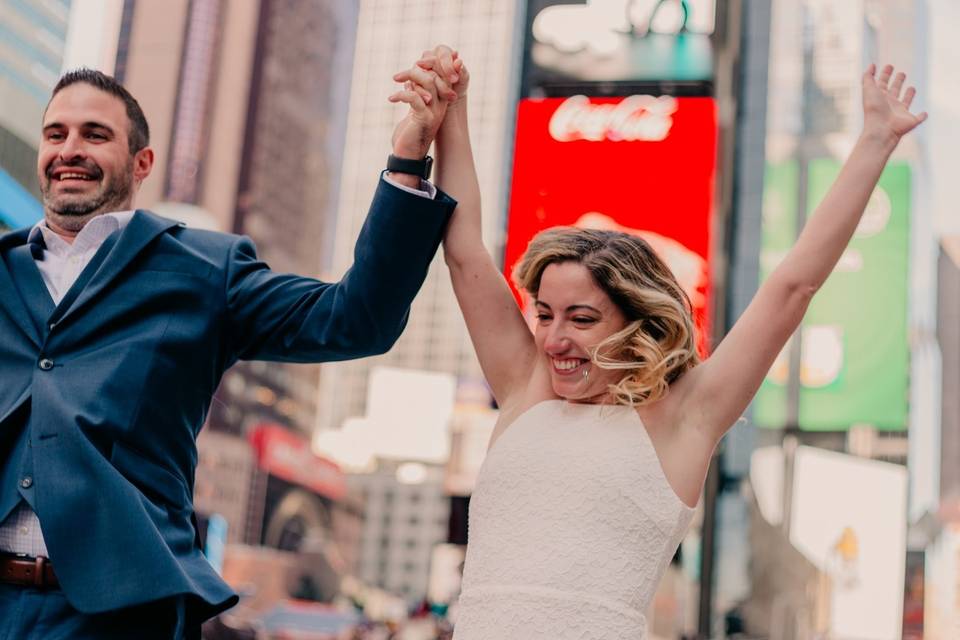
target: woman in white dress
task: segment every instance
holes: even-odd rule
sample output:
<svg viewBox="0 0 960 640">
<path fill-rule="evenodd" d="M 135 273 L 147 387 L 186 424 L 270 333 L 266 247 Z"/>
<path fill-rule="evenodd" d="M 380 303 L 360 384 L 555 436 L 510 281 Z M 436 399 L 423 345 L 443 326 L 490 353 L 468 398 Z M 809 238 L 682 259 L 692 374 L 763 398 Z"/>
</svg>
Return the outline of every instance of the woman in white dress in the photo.
<svg viewBox="0 0 960 640">
<path fill-rule="evenodd" d="M 468 72 L 454 51 L 440 46 L 394 78 L 406 86 L 389 99 L 410 105 L 409 119 L 430 113 L 444 119 L 437 137 L 437 184 L 460 202 L 444 239 L 444 255 L 469 332 L 500 413 L 471 503 L 469 538 L 455 640 L 535 639 L 570 640 L 645 638 L 645 614 L 667 565 L 689 525 L 715 446 L 748 405 L 779 352 L 798 326 L 813 295 L 829 275 L 847 245 L 885 165 L 899 140 L 927 117 L 909 112 L 915 89 L 903 90 L 904 74 L 870 67 L 862 77 L 864 128 L 835 183 L 807 223 L 796 244 L 761 287 L 748 308 L 707 360 L 699 361 L 688 299 L 667 267 L 642 239 L 621 233 L 562 228 L 542 232 L 531 243 L 513 276 L 531 294 L 538 315 L 532 334 L 481 238 L 480 195 L 467 127 Z"/>
</svg>

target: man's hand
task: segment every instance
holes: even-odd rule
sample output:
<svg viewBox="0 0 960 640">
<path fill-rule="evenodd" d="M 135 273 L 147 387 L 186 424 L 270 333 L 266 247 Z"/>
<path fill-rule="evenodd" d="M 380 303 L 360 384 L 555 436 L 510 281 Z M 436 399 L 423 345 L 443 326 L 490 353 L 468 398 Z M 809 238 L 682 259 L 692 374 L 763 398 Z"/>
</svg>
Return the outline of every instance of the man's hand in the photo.
<svg viewBox="0 0 960 640">
<path fill-rule="evenodd" d="M 407 103 L 411 109 L 396 127 L 393 136 L 393 154 L 399 157 L 413 159 L 422 159 L 426 154 L 445 115 L 450 99 L 456 96 L 447 83 L 437 73 L 414 64 L 410 69 L 397 73 L 394 77 L 395 81 L 404 83 L 404 89 L 395 93 L 388 98 L 392 103 Z"/>
</svg>

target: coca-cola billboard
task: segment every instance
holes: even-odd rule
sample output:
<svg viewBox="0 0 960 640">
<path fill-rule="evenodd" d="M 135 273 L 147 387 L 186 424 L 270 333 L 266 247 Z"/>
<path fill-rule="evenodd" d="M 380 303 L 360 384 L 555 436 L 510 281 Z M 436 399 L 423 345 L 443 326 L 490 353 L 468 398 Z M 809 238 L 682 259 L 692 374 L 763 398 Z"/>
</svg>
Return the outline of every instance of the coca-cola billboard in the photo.
<svg viewBox="0 0 960 640">
<path fill-rule="evenodd" d="M 670 96 L 633 95 L 614 103 L 593 103 L 587 96 L 577 95 L 564 100 L 551 117 L 549 127 L 550 136 L 559 143 L 578 140 L 603 141 L 663 141 L 669 133 L 672 125 L 672 114 L 677 110 L 677 99 Z"/>
<path fill-rule="evenodd" d="M 713 98 L 683 98 L 638 95 L 618 98 L 588 98 L 584 96 L 519 101 L 504 271 L 509 275 L 535 233 L 559 225 L 622 230 L 642 237 L 649 242 L 670 267 L 691 299 L 703 351 L 708 347 L 711 300 L 710 250 L 716 164 L 717 116 Z"/>
</svg>

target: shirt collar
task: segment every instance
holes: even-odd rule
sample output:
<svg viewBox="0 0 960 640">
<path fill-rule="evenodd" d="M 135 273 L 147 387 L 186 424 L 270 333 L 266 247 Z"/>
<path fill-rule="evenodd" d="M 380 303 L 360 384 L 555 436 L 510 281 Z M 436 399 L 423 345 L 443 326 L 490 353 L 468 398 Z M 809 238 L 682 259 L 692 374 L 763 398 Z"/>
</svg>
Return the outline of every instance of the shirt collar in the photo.
<svg viewBox="0 0 960 640">
<path fill-rule="evenodd" d="M 124 229 L 133 217 L 135 211 L 129 210 L 98 215 L 87 222 L 75 238 L 72 244 L 68 243 L 48 227 L 46 219 L 43 219 L 33 226 L 28 235 L 28 243 L 35 243 L 41 236 L 46 250 L 58 255 L 76 254 L 98 249 L 110 234 L 115 231 Z"/>
</svg>

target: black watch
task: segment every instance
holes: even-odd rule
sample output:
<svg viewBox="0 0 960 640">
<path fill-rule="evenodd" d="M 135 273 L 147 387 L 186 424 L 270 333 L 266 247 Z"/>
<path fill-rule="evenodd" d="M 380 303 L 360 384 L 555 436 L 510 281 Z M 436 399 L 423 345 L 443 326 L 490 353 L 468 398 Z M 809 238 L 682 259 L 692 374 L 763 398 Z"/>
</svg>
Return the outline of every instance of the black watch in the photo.
<svg viewBox="0 0 960 640">
<path fill-rule="evenodd" d="M 403 158 L 390 154 L 388 158 L 386 167 L 388 171 L 414 175 L 418 176 L 425 180 L 428 180 L 431 172 L 433 161 L 432 157 L 427 155 L 421 160 Z"/>
</svg>

